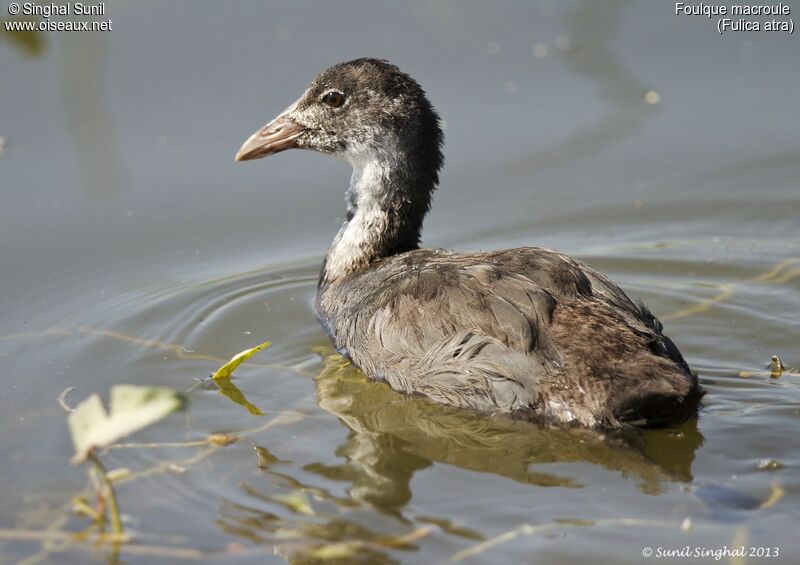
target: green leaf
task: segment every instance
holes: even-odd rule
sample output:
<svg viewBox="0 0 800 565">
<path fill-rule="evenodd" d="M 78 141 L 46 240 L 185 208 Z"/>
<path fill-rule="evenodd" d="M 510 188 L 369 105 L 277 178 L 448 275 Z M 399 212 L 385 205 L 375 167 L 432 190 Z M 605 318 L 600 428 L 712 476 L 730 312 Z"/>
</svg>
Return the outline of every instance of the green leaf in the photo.
<svg viewBox="0 0 800 565">
<path fill-rule="evenodd" d="M 172 412 L 182 409 L 186 402 L 184 397 L 174 389 L 129 385 L 117 385 L 111 388 L 110 397 L 110 413 L 106 412 L 99 395 L 93 394 L 77 406 L 68 416 L 68 424 L 76 452 L 72 460 L 73 464 L 83 462 L 92 449 L 105 447 L 138 431 L 162 419 Z"/>
<path fill-rule="evenodd" d="M 245 361 L 263 349 L 269 346 L 271 342 L 265 342 L 250 349 L 241 352 L 236 355 L 227 363 L 218 369 L 212 376 L 213 381 L 215 382 L 222 394 L 238 404 L 245 407 L 251 414 L 258 415 L 264 415 L 264 412 L 248 401 L 243 392 L 232 382 L 231 377 L 235 369 Z"/>
<path fill-rule="evenodd" d="M 218 369 L 212 376 L 215 381 L 219 379 L 230 378 L 236 368 L 248 359 L 271 344 L 270 342 L 265 342 L 252 348 L 241 352 L 236 355 L 228 362 Z"/>
</svg>

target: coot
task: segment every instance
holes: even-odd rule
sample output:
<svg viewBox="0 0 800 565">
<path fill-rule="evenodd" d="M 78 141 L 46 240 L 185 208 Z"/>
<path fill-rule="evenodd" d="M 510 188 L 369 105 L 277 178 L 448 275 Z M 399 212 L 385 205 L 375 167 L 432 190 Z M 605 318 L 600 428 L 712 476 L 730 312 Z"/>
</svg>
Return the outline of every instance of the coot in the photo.
<svg viewBox="0 0 800 565">
<path fill-rule="evenodd" d="M 235 156 L 237 161 L 256 159 L 292 148 L 309 149 L 338 156 L 353 165 L 345 220 L 324 258 L 315 306 L 317 315 L 336 348 L 369 376 L 399 391 L 424 395 L 439 402 L 489 413 L 510 413 L 535 420 L 607 428 L 627 426 L 657 426 L 679 422 L 695 414 L 703 392 L 677 347 L 662 332 L 662 325 L 644 305 L 634 303 L 615 283 L 578 261 L 549 249 L 530 247 L 471 253 L 419 248 L 421 230 L 443 162 L 443 137 L 437 114 L 417 81 L 384 60 L 364 58 L 338 64 L 322 72 L 295 103 L 250 137 Z"/>
</svg>

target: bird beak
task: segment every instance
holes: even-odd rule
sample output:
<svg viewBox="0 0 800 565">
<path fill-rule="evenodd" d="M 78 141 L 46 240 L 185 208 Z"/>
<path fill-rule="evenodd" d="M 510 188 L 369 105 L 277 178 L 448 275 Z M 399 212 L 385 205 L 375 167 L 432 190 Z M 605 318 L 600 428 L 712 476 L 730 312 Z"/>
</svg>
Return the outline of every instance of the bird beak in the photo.
<svg viewBox="0 0 800 565">
<path fill-rule="evenodd" d="M 236 162 L 257 159 L 296 147 L 296 140 L 305 130 L 302 126 L 287 116 L 287 112 L 284 112 L 261 129 L 249 137 L 241 147 L 235 157 Z"/>
</svg>

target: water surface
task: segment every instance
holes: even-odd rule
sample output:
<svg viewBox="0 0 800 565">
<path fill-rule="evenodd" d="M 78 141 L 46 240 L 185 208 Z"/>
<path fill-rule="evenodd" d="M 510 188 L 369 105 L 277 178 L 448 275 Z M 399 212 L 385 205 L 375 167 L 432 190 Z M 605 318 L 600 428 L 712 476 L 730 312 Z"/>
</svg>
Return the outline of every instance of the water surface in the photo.
<svg viewBox="0 0 800 565">
<path fill-rule="evenodd" d="M 373 562 L 435 562 L 640 563 L 644 548 L 779 547 L 777 562 L 797 563 L 800 551 L 793 541 L 800 513 L 799 375 L 764 372 L 772 354 L 800 367 L 800 189 L 798 42 L 795 36 L 776 33 L 718 34 L 706 17 L 674 17 L 671 4 L 588 2 L 287 3 L 107 2 L 112 33 L 41 33 L 33 50 L 0 35 L 0 136 L 5 140 L 0 162 L 0 352 L 4 390 L 0 398 L 0 556 L 2 562 L 108 560 L 110 552 L 85 545 L 23 539 L 19 531 L 80 531 L 89 524 L 68 509 L 87 484 L 85 470 L 68 465 L 72 447 L 57 396 L 71 386 L 71 403 L 118 383 L 152 384 L 188 391 L 189 410 L 135 436 L 142 443 L 185 442 L 222 432 L 242 436 L 233 445 L 115 449 L 102 457 L 107 466 L 141 472 L 117 487 L 127 526 L 137 540 L 121 550 L 125 563 L 180 559 L 255 562 L 303 561 L 313 549 L 344 541 L 343 554 Z M 420 80 L 445 121 L 447 162 L 424 236 L 425 245 L 467 250 L 538 244 L 568 252 L 608 275 L 653 309 L 710 392 L 700 418 L 676 428 L 603 437 L 580 430 L 546 429 L 450 410 L 370 383 L 333 353 L 312 312 L 320 258 L 340 224 L 349 170 L 340 162 L 307 152 L 286 153 L 258 163 L 235 164 L 232 157 L 245 137 L 296 98 L 318 71 L 335 62 L 363 55 L 387 57 Z M 255 416 L 200 382 L 230 356 L 267 339 L 274 344 L 238 370 L 236 384 L 266 416 Z M 314 515 L 304 514 L 281 496 L 306 495 Z"/>
</svg>

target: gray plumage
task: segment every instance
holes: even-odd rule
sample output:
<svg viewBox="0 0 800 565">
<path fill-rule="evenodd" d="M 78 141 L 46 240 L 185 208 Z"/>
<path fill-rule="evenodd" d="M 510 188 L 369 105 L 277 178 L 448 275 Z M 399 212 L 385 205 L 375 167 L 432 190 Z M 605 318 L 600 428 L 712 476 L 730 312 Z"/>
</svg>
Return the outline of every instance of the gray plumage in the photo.
<svg viewBox="0 0 800 565">
<path fill-rule="evenodd" d="M 674 343 L 662 333 L 661 325 L 643 305 L 636 305 L 611 280 L 569 257 L 547 249 L 531 247 L 479 253 L 459 253 L 418 248 L 421 231 L 442 162 L 442 135 L 437 116 L 418 83 L 384 60 L 360 59 L 333 66 L 318 76 L 299 100 L 245 142 L 236 160 L 257 158 L 293 147 L 316 150 L 337 155 L 351 163 L 354 170 L 347 196 L 347 217 L 324 259 L 316 303 L 317 315 L 337 348 L 373 379 L 384 381 L 395 390 L 423 395 L 442 403 L 488 412 L 505 412 L 537 420 L 613 428 L 625 425 L 656 426 L 680 421 L 696 413 L 703 392 Z"/>
</svg>

